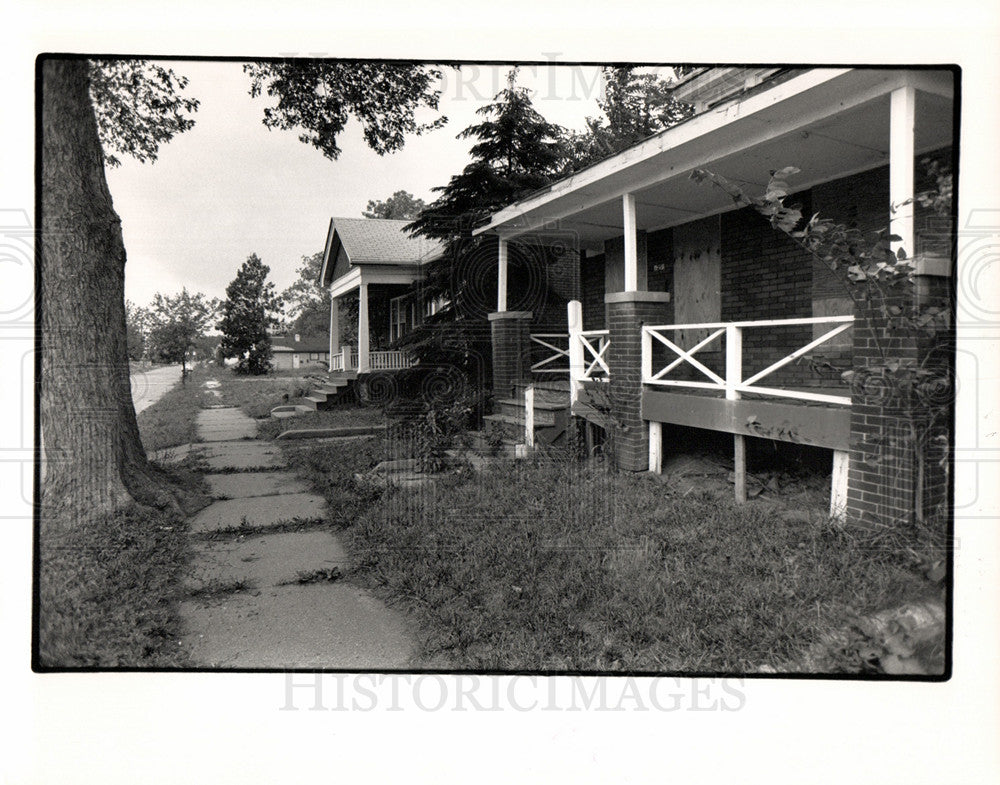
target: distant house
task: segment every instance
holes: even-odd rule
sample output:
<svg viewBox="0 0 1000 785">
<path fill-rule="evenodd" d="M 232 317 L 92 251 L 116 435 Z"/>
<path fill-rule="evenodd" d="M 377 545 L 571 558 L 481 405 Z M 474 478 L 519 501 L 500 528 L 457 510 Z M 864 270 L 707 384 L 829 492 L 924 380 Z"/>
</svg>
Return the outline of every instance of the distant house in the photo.
<svg viewBox="0 0 1000 785">
<path fill-rule="evenodd" d="M 327 336 L 321 335 L 303 336 L 299 334 L 284 336 L 277 336 L 272 338 L 273 361 L 276 369 L 295 369 L 311 365 L 319 367 L 328 366 L 330 354 Z"/>
<path fill-rule="evenodd" d="M 439 307 L 440 303 L 424 301 L 414 295 L 412 286 L 422 278 L 424 265 L 440 257 L 443 247 L 438 241 L 409 236 L 404 230 L 407 220 L 334 218 L 330 221 L 318 285 L 329 289 L 331 297 L 331 318 L 327 348 L 330 371 L 363 374 L 370 371 L 402 369 L 411 366 L 412 360 L 402 351 L 383 348 L 420 324 Z M 338 300 L 356 294 L 358 298 L 357 345 L 341 345 Z"/>
<path fill-rule="evenodd" d="M 907 427 L 888 403 L 845 384 L 840 372 L 873 361 L 872 334 L 884 334 L 885 326 L 854 306 L 839 278 L 750 209 L 739 209 L 721 189 L 691 181 L 691 170 L 703 167 L 756 195 L 762 193 L 771 172 L 791 165 L 799 169 L 789 203 L 863 230 L 891 228 L 916 267 L 915 297 L 948 297 L 952 264 L 948 236 L 912 198 L 929 183 L 922 162 L 929 157 L 948 167 L 953 162 L 955 73 L 946 69 L 802 68 L 705 68 L 694 71 L 674 93 L 696 110 L 689 119 L 504 208 L 475 233 L 497 237 L 497 311 L 491 314 L 495 398 L 509 409 L 494 416 L 504 422 L 527 413 L 521 392 L 532 382 L 532 400 L 542 381 L 562 375 L 566 410 L 590 423 L 615 423 L 614 458 L 621 469 L 658 471 L 680 428 L 733 434 L 737 497 L 741 496 L 746 437 L 761 436 L 832 451 L 831 513 L 885 521 L 912 521 L 918 492 L 927 510 L 945 498 L 947 480 L 944 471 L 918 468 L 912 458 L 872 461 L 873 445 L 891 444 Z M 539 318 L 544 305 L 508 289 L 508 256 L 519 244 L 574 243 L 579 259 L 567 319 L 557 332 Z M 900 339 L 897 357 L 921 361 L 929 347 Z M 545 409 L 530 421 L 536 426 L 553 415 Z M 821 362 L 799 362 L 807 353 Z"/>
</svg>

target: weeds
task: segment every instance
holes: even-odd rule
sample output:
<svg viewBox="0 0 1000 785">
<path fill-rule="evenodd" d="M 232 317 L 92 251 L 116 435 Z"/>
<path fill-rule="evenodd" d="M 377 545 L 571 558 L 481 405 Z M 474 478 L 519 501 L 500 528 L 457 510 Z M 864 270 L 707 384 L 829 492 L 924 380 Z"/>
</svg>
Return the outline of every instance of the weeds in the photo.
<svg viewBox="0 0 1000 785">
<path fill-rule="evenodd" d="M 189 589 L 186 594 L 187 599 L 206 603 L 220 600 L 235 594 L 252 592 L 256 590 L 256 584 L 251 581 L 242 579 L 226 580 L 214 579 L 194 588 Z"/>
<path fill-rule="evenodd" d="M 340 569 L 336 567 L 305 571 L 299 571 L 296 579 L 282 582 L 276 585 L 306 585 L 315 583 L 332 582 L 338 581 L 342 576 Z"/>
<path fill-rule="evenodd" d="M 43 667 L 175 667 L 188 663 L 186 654 L 179 644 L 180 626 L 177 605 L 181 592 L 178 585 L 189 554 L 186 524 L 163 514 L 136 506 L 94 523 L 53 521 L 43 516 L 39 551 L 37 635 L 38 664 Z"/>
</svg>

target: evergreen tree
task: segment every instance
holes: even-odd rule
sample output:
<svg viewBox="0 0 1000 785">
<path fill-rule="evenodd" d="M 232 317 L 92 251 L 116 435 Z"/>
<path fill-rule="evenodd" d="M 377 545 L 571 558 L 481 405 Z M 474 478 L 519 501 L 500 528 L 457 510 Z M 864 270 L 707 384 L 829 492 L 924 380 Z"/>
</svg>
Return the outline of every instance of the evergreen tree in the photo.
<svg viewBox="0 0 1000 785">
<path fill-rule="evenodd" d="M 236 367 L 238 373 L 258 375 L 270 372 L 272 351 L 269 330 L 278 325 L 277 316 L 282 306 L 281 299 L 275 295 L 274 284 L 266 280 L 270 270 L 255 254 L 251 254 L 226 289 L 227 298 L 222 308 L 223 314 L 219 327 L 223 335 L 219 350 L 223 358 L 234 358 L 238 360 Z"/>
<path fill-rule="evenodd" d="M 443 257 L 427 266 L 424 280 L 417 285 L 420 297 L 441 299 L 448 304 L 402 341 L 424 361 L 462 364 L 469 370 L 474 357 L 489 358 L 489 336 L 482 323 L 482 307 L 495 283 L 496 238 L 471 238 L 472 230 L 486 222 L 492 213 L 553 181 L 565 163 L 565 129 L 546 121 L 533 107 L 528 90 L 516 85 L 517 69 L 509 71 L 506 87 L 494 97 L 493 102 L 477 110 L 483 121 L 466 128 L 458 138 L 477 140 L 470 150 L 472 161 L 446 185 L 432 189 L 440 195 L 406 228 L 415 234 L 442 240 L 447 245 Z"/>
</svg>

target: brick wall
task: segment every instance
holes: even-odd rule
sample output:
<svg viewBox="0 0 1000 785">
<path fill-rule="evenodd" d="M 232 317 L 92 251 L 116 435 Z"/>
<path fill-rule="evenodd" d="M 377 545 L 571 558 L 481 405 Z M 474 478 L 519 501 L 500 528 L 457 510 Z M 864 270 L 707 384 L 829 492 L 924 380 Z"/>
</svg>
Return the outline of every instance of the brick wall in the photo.
<svg viewBox="0 0 1000 785">
<path fill-rule="evenodd" d="M 515 381 L 527 380 L 530 376 L 529 340 L 531 316 L 531 312 L 505 312 L 490 314 L 489 318 L 492 332 L 492 345 L 493 365 L 492 369 L 494 394 L 499 398 L 511 397 L 511 389 Z"/>
<path fill-rule="evenodd" d="M 606 329 L 606 319 L 604 298 L 605 294 L 605 258 L 604 253 L 590 256 L 581 260 L 581 298 L 584 330 Z"/>
</svg>

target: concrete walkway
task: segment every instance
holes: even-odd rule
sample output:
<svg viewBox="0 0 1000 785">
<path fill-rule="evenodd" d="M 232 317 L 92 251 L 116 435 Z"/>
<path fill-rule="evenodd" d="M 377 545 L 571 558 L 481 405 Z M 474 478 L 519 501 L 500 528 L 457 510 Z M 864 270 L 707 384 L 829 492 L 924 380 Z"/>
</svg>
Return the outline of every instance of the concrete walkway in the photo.
<svg viewBox="0 0 1000 785">
<path fill-rule="evenodd" d="M 325 503 L 291 473 L 284 470 L 280 451 L 269 442 L 256 440 L 256 423 L 238 409 L 217 407 L 201 410 L 196 424 L 203 443 L 192 447 L 204 455 L 212 471 L 206 478 L 216 501 L 191 520 L 192 534 L 218 533 L 217 538 L 195 540 L 195 555 L 187 582 L 194 596 L 180 606 L 187 631 L 185 637 L 195 663 L 204 667 L 282 669 L 286 668 L 380 670 L 405 668 L 413 650 L 403 619 L 369 594 L 341 579 L 328 580 L 349 567 L 347 556 L 334 534 L 320 530 L 269 532 L 263 528 L 286 522 L 324 518 Z"/>
</svg>

